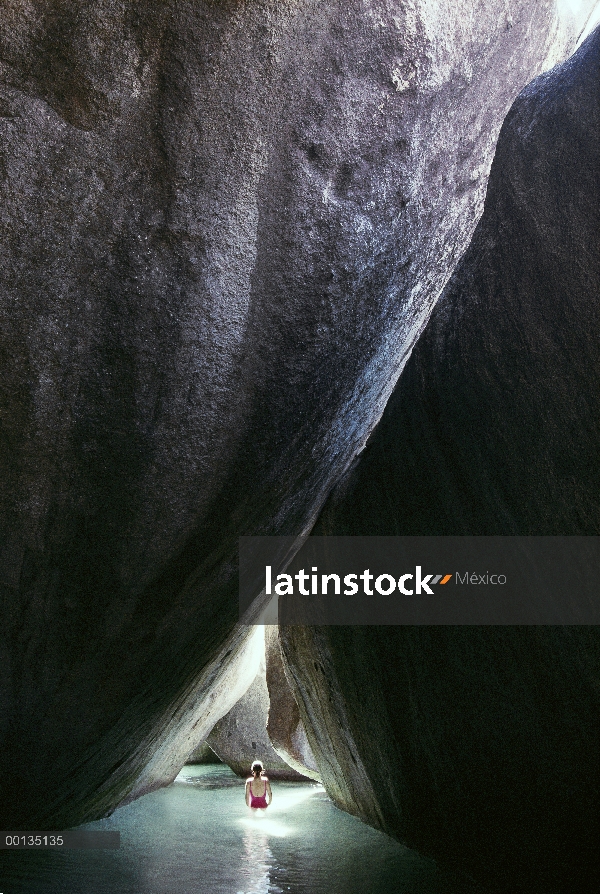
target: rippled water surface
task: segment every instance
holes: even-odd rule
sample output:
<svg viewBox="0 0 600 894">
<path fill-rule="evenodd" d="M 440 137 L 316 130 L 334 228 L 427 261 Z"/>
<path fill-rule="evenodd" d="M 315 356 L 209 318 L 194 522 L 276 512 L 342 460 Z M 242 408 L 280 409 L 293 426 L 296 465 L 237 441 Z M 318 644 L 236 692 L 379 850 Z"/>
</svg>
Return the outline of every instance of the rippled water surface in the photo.
<svg viewBox="0 0 600 894">
<path fill-rule="evenodd" d="M 0 852 L 0 894 L 223 894 L 427 894 L 476 894 L 477 888 L 439 871 L 435 865 L 335 808 L 320 785 L 273 782 L 273 803 L 263 815 L 253 816 L 244 804 L 244 784 L 225 766 L 185 766 L 174 784 L 116 811 L 111 817 L 81 828 L 120 830 L 122 846 L 117 850 L 41 852 Z"/>
</svg>

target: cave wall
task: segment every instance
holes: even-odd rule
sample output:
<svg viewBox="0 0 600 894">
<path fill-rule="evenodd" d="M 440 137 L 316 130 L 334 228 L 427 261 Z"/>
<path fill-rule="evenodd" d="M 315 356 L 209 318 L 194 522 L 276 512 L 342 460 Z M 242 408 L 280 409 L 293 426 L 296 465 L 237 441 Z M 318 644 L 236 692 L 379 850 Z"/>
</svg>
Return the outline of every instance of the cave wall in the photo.
<svg viewBox="0 0 600 894">
<path fill-rule="evenodd" d="M 0 583 L 3 622 L 0 646 L 0 814 L 5 828 L 59 828 L 99 817 L 122 801 L 169 781 L 196 735 L 226 707 L 228 662 L 244 654 L 246 632 L 237 622 L 236 553 L 239 534 L 304 533 L 329 490 L 363 445 L 423 324 L 473 231 L 480 212 L 497 131 L 516 93 L 532 76 L 568 53 L 592 3 L 581 4 L 578 18 L 542 4 L 491 2 L 271 2 L 29 0 L 0 9 L 0 308 L 1 408 Z"/>
<path fill-rule="evenodd" d="M 278 624 L 265 626 L 265 656 L 266 662 L 265 675 L 269 699 L 268 715 L 266 726 L 269 739 L 276 753 L 290 766 L 303 776 L 320 781 L 318 766 L 309 744 L 307 735 L 291 684 L 286 673 L 279 638 Z"/>
<path fill-rule="evenodd" d="M 215 753 L 205 741 L 203 741 L 195 748 L 186 761 L 186 764 L 204 764 L 215 765 L 222 764 L 222 762 Z"/>
<path fill-rule="evenodd" d="M 210 747 L 237 775 L 243 778 L 249 777 L 252 763 L 256 760 L 261 761 L 269 778 L 293 781 L 305 780 L 306 776 L 299 769 L 289 764 L 285 756 L 275 750 L 267 729 L 272 705 L 266 675 L 265 636 L 266 628 L 260 627 L 260 634 L 263 643 L 262 658 L 257 674 L 246 692 L 223 718 L 216 723 L 206 739 Z"/>
<path fill-rule="evenodd" d="M 503 126 L 491 172 L 484 213 L 470 245 L 430 319 L 359 462 L 331 494 L 312 533 L 324 535 L 489 534 L 599 535 L 600 531 L 600 356 L 597 337 L 600 321 L 600 92 L 600 30 L 596 30 L 568 62 L 530 84 L 514 104 Z M 597 836 L 600 813 L 600 635 L 597 627 L 448 627 L 282 628 L 282 647 L 312 748 L 328 791 L 339 805 L 425 853 L 468 872 L 495 891 L 562 892 L 598 890 Z"/>
</svg>

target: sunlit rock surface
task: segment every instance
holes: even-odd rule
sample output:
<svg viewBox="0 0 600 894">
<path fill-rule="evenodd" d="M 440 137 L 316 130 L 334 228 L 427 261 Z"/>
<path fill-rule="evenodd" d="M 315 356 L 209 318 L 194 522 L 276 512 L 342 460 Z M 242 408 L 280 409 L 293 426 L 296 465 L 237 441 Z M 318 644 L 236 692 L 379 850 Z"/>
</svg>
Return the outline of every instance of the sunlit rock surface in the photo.
<svg viewBox="0 0 600 894">
<path fill-rule="evenodd" d="M 243 645 L 237 632 L 236 540 L 241 533 L 301 533 L 309 527 L 331 485 L 350 463 L 379 416 L 404 359 L 476 224 L 499 126 L 515 94 L 533 75 L 569 51 L 592 3 L 565 5 L 493 2 L 252 1 L 71 2 L 4 4 L 0 10 L 1 445 L 0 566 L 3 607 L 0 695 L 0 821 L 7 828 L 58 828 L 102 815 L 117 803 L 167 781 L 214 717 L 211 692 L 227 693 L 228 681 L 218 676 Z"/>
<path fill-rule="evenodd" d="M 167 720 L 163 722 L 153 743 L 152 752 L 146 759 L 144 773 L 137 778 L 124 799 L 127 802 L 173 780 L 198 743 L 204 741 L 217 722 L 235 706 L 253 683 L 258 673 L 264 674 L 264 634 L 262 626 L 254 626 L 246 629 L 244 636 L 236 631 L 232 633 L 215 658 L 204 667 L 202 678 L 195 680 L 193 691 L 186 692 Z"/>
<path fill-rule="evenodd" d="M 267 722 L 270 711 L 270 699 L 266 677 L 265 652 L 263 646 L 263 658 L 255 679 L 244 695 L 225 716 L 214 727 L 206 739 L 210 747 L 238 776 L 249 777 L 252 764 L 256 759 L 262 762 L 268 777 L 275 779 L 298 780 L 307 778 L 291 766 L 283 756 L 276 752 L 267 732 Z M 260 627 L 260 632 L 264 639 L 264 628 Z"/>
<path fill-rule="evenodd" d="M 269 700 L 267 731 L 271 743 L 275 750 L 286 763 L 303 775 L 320 781 L 320 775 L 316 761 L 311 749 L 300 713 L 286 673 L 280 645 L 277 625 L 265 626 L 266 678 Z"/>
<path fill-rule="evenodd" d="M 599 92 L 600 32 L 596 32 L 563 67 L 528 86 L 509 114 L 498 144 L 484 215 L 470 247 L 412 355 L 381 420 L 357 466 L 327 502 L 314 534 L 600 534 L 600 251 L 600 109 Z M 369 628 L 288 628 L 282 631 L 282 643 L 312 747 L 327 788 L 337 803 L 420 850 L 457 865 L 500 891 L 598 891 L 597 838 L 600 796 L 600 634 L 597 627 L 373 627 Z"/>
<path fill-rule="evenodd" d="M 213 764 L 222 763 L 221 761 L 207 743 L 204 741 L 194 749 L 187 759 L 186 764 Z"/>
</svg>

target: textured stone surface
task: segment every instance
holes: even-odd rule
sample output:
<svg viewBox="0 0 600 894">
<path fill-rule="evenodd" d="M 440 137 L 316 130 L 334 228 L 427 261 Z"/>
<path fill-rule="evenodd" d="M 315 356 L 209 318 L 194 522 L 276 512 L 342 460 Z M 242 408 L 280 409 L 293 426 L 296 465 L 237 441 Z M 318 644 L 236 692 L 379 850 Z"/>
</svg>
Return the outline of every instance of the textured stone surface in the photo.
<svg viewBox="0 0 600 894">
<path fill-rule="evenodd" d="M 600 100 L 600 32 L 596 32 L 567 64 L 529 85 L 507 116 L 494 162 L 484 214 L 470 247 L 414 351 L 360 462 L 329 500 L 315 528 L 318 534 L 600 534 L 600 300 Z M 339 804 L 422 851 L 457 865 L 502 891 L 597 891 L 597 835 L 600 800 L 600 634 L 596 627 L 503 627 L 374 628 L 284 629 L 282 641 L 306 726 L 327 789 Z"/>
<path fill-rule="evenodd" d="M 280 755 L 274 749 L 267 732 L 267 720 L 269 715 L 270 701 L 266 678 L 265 651 L 263 647 L 262 663 L 254 680 L 244 695 L 234 706 L 214 727 L 206 739 L 210 747 L 238 776 L 249 777 L 252 763 L 259 759 L 264 765 L 266 773 L 271 779 L 300 780 L 307 778 L 293 767 Z M 264 628 L 260 627 L 260 631 L 264 641 Z"/>
<path fill-rule="evenodd" d="M 187 759 L 186 764 L 210 764 L 223 763 L 220 759 L 204 740 L 200 745 L 197 746 Z"/>
<path fill-rule="evenodd" d="M 5 827 L 59 827 L 100 816 L 120 801 L 169 779 L 196 733 L 201 739 L 214 686 L 225 696 L 229 685 L 218 675 L 242 643 L 236 633 L 236 552 L 239 533 L 300 533 L 308 528 L 330 486 L 357 453 L 379 415 L 405 356 L 476 225 L 497 130 L 518 88 L 569 48 L 581 23 L 569 16 L 559 21 L 551 4 L 481 2 L 257 0 L 253 2 L 29 0 L 0 9 L 0 317 L 2 486 L 0 564 L 2 585 L 0 819 Z M 31 758 L 26 769 L 15 754 Z"/>
<path fill-rule="evenodd" d="M 523 94 L 507 118 L 495 158 L 484 215 L 470 247 L 416 347 L 356 472 L 343 488 L 344 511 L 326 509 L 319 525 L 329 533 L 328 517 L 335 517 L 335 533 L 356 533 L 367 525 L 370 533 L 453 534 L 597 534 L 600 530 L 600 354 L 597 337 L 600 324 L 600 253 L 597 246 L 600 227 L 600 111 L 596 33 L 561 70 L 538 79 Z"/>
<path fill-rule="evenodd" d="M 303 775 L 320 781 L 320 775 L 289 680 L 286 674 L 279 639 L 278 627 L 274 624 L 265 628 L 266 677 L 269 699 L 267 730 L 270 741 L 278 755 L 290 766 Z"/>
<path fill-rule="evenodd" d="M 579 890 L 593 894 L 598 890 L 597 832 L 598 810 L 600 637 L 596 628 L 412 627 L 295 628 L 286 628 L 282 640 L 296 684 L 302 716 L 326 789 L 337 805 L 421 852 L 471 875 L 494 890 L 554 894 Z"/>
</svg>

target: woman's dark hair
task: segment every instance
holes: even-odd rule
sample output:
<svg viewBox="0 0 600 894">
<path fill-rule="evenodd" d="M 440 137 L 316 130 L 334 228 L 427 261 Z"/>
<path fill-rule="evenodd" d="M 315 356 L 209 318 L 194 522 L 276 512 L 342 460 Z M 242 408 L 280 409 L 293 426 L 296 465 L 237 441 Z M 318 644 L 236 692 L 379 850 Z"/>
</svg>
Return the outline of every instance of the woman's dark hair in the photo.
<svg viewBox="0 0 600 894">
<path fill-rule="evenodd" d="M 254 761 L 251 767 L 251 771 L 256 777 L 256 775 L 260 775 L 263 771 L 264 769 L 263 764 L 259 761 Z"/>
</svg>

